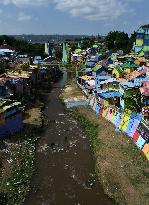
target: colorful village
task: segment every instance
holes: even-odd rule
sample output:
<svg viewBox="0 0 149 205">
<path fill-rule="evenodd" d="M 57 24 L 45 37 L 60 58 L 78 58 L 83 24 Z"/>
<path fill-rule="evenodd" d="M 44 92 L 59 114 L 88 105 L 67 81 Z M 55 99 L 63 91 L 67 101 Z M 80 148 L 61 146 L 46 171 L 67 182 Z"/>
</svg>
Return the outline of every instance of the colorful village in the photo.
<svg viewBox="0 0 149 205">
<path fill-rule="evenodd" d="M 102 117 L 114 124 L 116 128 L 116 132 L 121 131 L 128 135 L 128 137 L 132 139 L 137 146 L 145 155 L 149 160 L 149 59 L 148 61 L 149 53 L 149 26 L 140 27 L 136 33 L 136 42 L 134 42 L 134 46 L 131 53 L 126 55 L 122 55 L 119 53 L 111 53 L 108 58 L 105 58 L 103 54 L 100 53 L 101 44 L 97 42 L 90 48 L 83 50 L 79 47 L 71 53 L 71 62 L 77 62 L 77 83 L 87 97 L 87 101 L 80 101 L 76 99 L 76 102 L 71 101 L 67 101 L 67 107 L 71 107 L 81 105 L 90 106 L 96 113 L 100 118 Z"/>
<path fill-rule="evenodd" d="M 12 135 L 22 130 L 23 126 L 24 115 L 26 108 L 36 107 L 36 100 L 35 94 L 38 87 L 50 87 L 51 83 L 58 79 L 62 75 L 62 71 L 59 68 L 59 66 L 51 66 L 50 69 L 47 65 L 46 66 L 47 62 L 42 61 L 40 56 L 34 56 L 34 64 L 30 65 L 29 57 L 23 55 L 15 56 L 15 49 L 8 46 L 5 41 L 0 47 L 0 51 L 2 55 L 1 59 L 3 59 L 6 54 L 13 55 L 8 58 L 8 68 L 4 70 L 0 76 L 0 96 L 1 114 L 0 137 L 3 138 L 8 135 Z"/>
<path fill-rule="evenodd" d="M 4 41 L 0 48 L 0 62 L 7 61 L 7 66 L 1 68 L 0 83 L 0 138 L 1 142 L 0 146 L 4 146 L 0 159 L 4 168 L 0 172 L 0 178 L 2 182 L 0 186 L 0 205 L 7 205 L 68 204 L 86 205 L 97 204 L 101 199 L 101 204 L 116 204 L 114 203 L 133 205 L 146 205 L 149 203 L 148 196 L 148 189 L 146 194 L 142 193 L 148 186 L 149 135 L 149 25 L 138 28 L 136 32 L 134 45 L 130 53 L 125 54 L 121 49 L 114 52 L 104 48 L 104 40 L 100 41 L 94 40 L 90 46 L 84 49 L 82 45 L 83 39 L 77 40 L 75 49 L 71 47 L 71 43 L 64 41 L 60 46 L 62 57 L 60 62 L 56 57 L 56 49 L 51 51 L 49 43 L 45 43 L 45 49 L 46 57 L 37 56 L 31 57 L 26 54 L 19 55 L 14 48 L 10 46 Z M 97 126 L 94 122 L 94 117 L 98 118 L 95 122 L 104 120 L 101 128 L 103 138 L 111 139 L 107 152 L 110 152 L 112 146 L 118 146 L 114 144 L 122 133 L 127 141 L 126 146 L 130 147 L 130 140 L 134 145 L 138 155 L 131 155 L 131 149 L 128 149 L 124 155 L 128 155 L 128 161 L 125 166 L 118 161 L 114 171 L 114 165 L 106 161 L 109 158 L 105 156 L 95 156 L 96 172 L 93 167 L 95 167 L 90 144 L 92 140 L 88 140 L 87 135 L 91 135 L 95 144 L 98 140 L 93 136 L 98 134 Z M 133 164 L 139 174 L 144 174 L 143 176 L 146 180 L 145 186 L 141 180 L 139 189 L 136 184 L 139 180 L 136 176 L 132 183 L 135 186 L 127 186 L 129 176 L 125 177 L 125 169 Z M 77 108 L 91 116 L 90 122 L 78 115 Z M 106 131 L 110 125 L 105 122 L 111 123 L 114 128 L 115 136 L 112 131 L 111 136 L 106 136 Z M 96 158 L 102 162 L 105 158 L 104 167 L 100 166 Z M 42 123 L 37 127 L 40 116 L 44 116 Z M 114 183 L 113 180 L 120 178 L 120 182 Z M 66 89 L 70 92 L 65 99 Z M 96 145 L 96 151 L 99 155 L 100 151 Z M 75 194 L 79 192 L 80 198 L 79 200 Z M 131 168 L 126 175 L 131 175 Z M 31 118 L 30 126 L 26 125 Z M 119 158 L 113 154 L 111 158 Z M 111 169 L 113 174 L 107 174 Z M 84 124 L 78 123 L 82 120 Z M 106 146 L 102 148 L 106 151 Z M 121 171 L 123 175 L 118 175 Z M 68 77 L 71 72 L 71 78 Z M 60 183 L 65 186 L 59 186 Z M 114 145 L 110 145 L 111 141 Z"/>
</svg>

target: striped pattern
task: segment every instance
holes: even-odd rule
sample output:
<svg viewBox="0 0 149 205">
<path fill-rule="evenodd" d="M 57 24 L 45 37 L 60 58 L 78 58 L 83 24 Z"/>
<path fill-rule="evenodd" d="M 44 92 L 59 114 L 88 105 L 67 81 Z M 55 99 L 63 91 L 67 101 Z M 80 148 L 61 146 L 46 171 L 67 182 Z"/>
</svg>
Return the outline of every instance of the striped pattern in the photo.
<svg viewBox="0 0 149 205">
<path fill-rule="evenodd" d="M 121 131 L 125 133 L 130 137 L 131 137 L 134 142 L 139 149 L 143 152 L 148 160 L 149 160 L 149 130 L 146 130 L 142 124 L 141 125 L 142 119 L 142 115 L 138 113 L 132 112 L 129 110 L 128 110 L 124 112 L 123 113 L 119 111 L 119 109 L 110 105 L 109 104 L 108 102 L 101 98 L 96 99 L 94 96 L 90 96 L 88 102 L 88 103 L 98 116 L 99 118 L 103 117 L 104 118 L 108 121 L 113 123 L 114 124 L 116 128 L 120 129 Z"/>
</svg>

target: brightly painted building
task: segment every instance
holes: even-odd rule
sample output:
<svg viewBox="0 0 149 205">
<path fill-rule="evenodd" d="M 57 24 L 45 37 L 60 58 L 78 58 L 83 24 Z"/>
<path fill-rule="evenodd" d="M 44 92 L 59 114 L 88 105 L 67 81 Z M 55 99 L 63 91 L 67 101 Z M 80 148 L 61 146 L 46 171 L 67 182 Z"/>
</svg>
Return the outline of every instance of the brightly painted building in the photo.
<svg viewBox="0 0 149 205">
<path fill-rule="evenodd" d="M 13 101 L 0 98 L 0 138 L 2 138 L 8 135 L 10 135 L 15 134 L 15 133 L 20 131 L 23 127 L 23 114 L 22 107 L 20 102 Z"/>
<path fill-rule="evenodd" d="M 144 56 L 143 55 L 147 57 L 149 56 L 149 25 L 145 25 L 141 27 L 137 30 L 136 35 L 136 41 L 134 46 L 134 50 L 136 54 L 137 52 L 140 56 Z"/>
</svg>

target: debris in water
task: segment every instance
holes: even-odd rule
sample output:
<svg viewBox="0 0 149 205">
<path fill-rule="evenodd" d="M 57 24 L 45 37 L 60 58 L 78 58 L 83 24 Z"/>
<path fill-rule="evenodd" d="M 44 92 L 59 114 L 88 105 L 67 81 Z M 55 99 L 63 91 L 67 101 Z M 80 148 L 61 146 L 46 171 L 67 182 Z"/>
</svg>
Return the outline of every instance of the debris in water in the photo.
<svg viewBox="0 0 149 205">
<path fill-rule="evenodd" d="M 46 152 L 49 147 L 48 144 L 44 144 L 42 147 L 41 145 L 38 151 L 39 152 Z"/>
<path fill-rule="evenodd" d="M 70 165 L 65 164 L 64 167 L 65 170 L 68 170 L 69 166 Z"/>
<path fill-rule="evenodd" d="M 96 180 L 95 175 L 94 174 L 90 174 L 91 177 L 86 181 L 84 185 L 83 185 L 85 189 L 91 189 L 95 186 Z"/>
<path fill-rule="evenodd" d="M 50 146 L 54 154 L 56 152 L 64 151 L 64 148 L 59 146 L 58 144 L 53 143 L 52 142 Z"/>
</svg>

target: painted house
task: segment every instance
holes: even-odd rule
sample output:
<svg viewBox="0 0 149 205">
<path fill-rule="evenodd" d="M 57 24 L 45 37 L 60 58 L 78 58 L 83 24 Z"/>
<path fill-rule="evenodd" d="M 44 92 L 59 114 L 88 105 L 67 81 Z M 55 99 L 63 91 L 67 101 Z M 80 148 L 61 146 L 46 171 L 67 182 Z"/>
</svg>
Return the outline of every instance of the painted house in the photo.
<svg viewBox="0 0 149 205">
<path fill-rule="evenodd" d="M 119 91 L 109 90 L 102 90 L 98 92 L 98 95 L 100 99 L 101 97 L 100 101 L 104 101 L 104 105 L 107 106 L 105 105 L 110 105 L 118 107 L 120 107 L 120 103 L 121 93 Z"/>
<path fill-rule="evenodd" d="M 77 81 L 78 85 L 82 86 L 84 89 L 87 81 L 91 81 L 94 80 L 95 82 L 95 77 L 94 76 L 90 76 L 84 75 L 85 76 L 80 76 Z"/>
<path fill-rule="evenodd" d="M 131 58 L 127 59 L 127 60 L 122 66 L 123 72 L 126 73 L 130 73 L 137 69 L 139 66 L 136 64 L 134 64 L 134 60 Z"/>
<path fill-rule="evenodd" d="M 84 73 L 84 74 L 88 76 L 92 76 L 92 69 L 90 68 L 84 68 L 80 70 Z"/>
<path fill-rule="evenodd" d="M 8 135 L 11 135 L 16 133 L 20 131 L 23 127 L 23 113 L 21 105 L 21 103 L 15 101 L 5 100 L 0 98 L 0 138 L 2 138 Z"/>
<path fill-rule="evenodd" d="M 100 65 L 96 65 L 93 69 L 93 71 L 92 75 L 95 76 L 95 85 L 97 92 L 100 88 L 101 89 L 100 83 L 103 81 L 107 80 L 107 79 L 111 78 L 111 73 L 110 75 L 109 71 L 107 67 L 104 67 Z"/>
<path fill-rule="evenodd" d="M 140 89 L 141 95 L 142 99 L 141 97 L 142 103 L 142 113 L 144 117 L 144 119 L 148 121 L 149 123 L 149 81 L 144 81 L 142 87 Z"/>
<path fill-rule="evenodd" d="M 143 56 L 148 57 L 149 55 L 149 25 L 145 25 L 143 26 L 142 26 L 137 30 L 136 35 L 136 41 L 134 47 L 134 49 L 135 53 L 141 54 L 139 55 L 141 56 L 145 55 Z"/>
<path fill-rule="evenodd" d="M 143 57 L 139 57 L 135 59 L 134 63 L 138 65 L 139 66 L 146 66 L 147 64 L 146 59 Z"/>
<path fill-rule="evenodd" d="M 89 61 L 86 61 L 85 65 L 86 67 L 90 67 L 91 68 L 95 66 L 97 62 L 95 61 L 87 60 Z"/>
<path fill-rule="evenodd" d="M 31 89 L 31 76 L 28 71 L 23 71 L 21 72 L 8 72 L 9 83 L 8 85 L 9 89 L 11 89 L 14 95 L 21 94 L 25 94 L 30 95 Z"/>
<path fill-rule="evenodd" d="M 145 57 L 149 57 L 149 25 L 147 25 L 143 27 L 145 31 L 144 40 L 144 44 L 143 48 L 144 54 Z"/>
<path fill-rule="evenodd" d="M 43 63 L 43 61 L 41 56 L 35 56 L 33 62 L 33 64 L 38 64 L 36 65 L 41 64 Z"/>
<path fill-rule="evenodd" d="M 119 89 L 119 81 L 117 79 L 113 78 L 108 78 L 110 79 L 101 82 L 100 85 L 101 89 L 104 90 L 108 90 L 111 91 L 109 90 L 118 91 Z"/>
<path fill-rule="evenodd" d="M 112 71 L 112 76 L 115 78 L 121 78 L 123 75 L 123 71 L 120 65 L 118 65 L 114 67 Z"/>
<path fill-rule="evenodd" d="M 15 53 L 15 48 L 11 47 L 12 46 L 6 45 L 8 44 L 4 41 L 2 45 L 0 45 L 0 53 L 4 54 L 5 55 L 14 55 Z"/>
<path fill-rule="evenodd" d="M 111 76 L 109 73 L 109 71 L 107 67 L 97 64 L 94 68 L 92 68 L 93 77 L 94 76 L 96 77 L 101 76 Z"/>
<path fill-rule="evenodd" d="M 141 26 L 136 32 L 136 41 L 134 47 L 135 54 L 136 53 L 142 52 L 140 51 L 143 49 L 144 41 L 144 36 L 145 32 L 143 28 Z"/>
</svg>

